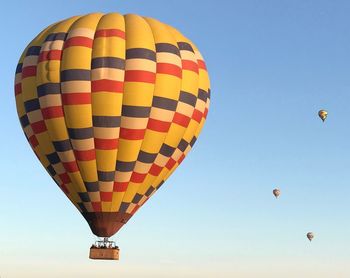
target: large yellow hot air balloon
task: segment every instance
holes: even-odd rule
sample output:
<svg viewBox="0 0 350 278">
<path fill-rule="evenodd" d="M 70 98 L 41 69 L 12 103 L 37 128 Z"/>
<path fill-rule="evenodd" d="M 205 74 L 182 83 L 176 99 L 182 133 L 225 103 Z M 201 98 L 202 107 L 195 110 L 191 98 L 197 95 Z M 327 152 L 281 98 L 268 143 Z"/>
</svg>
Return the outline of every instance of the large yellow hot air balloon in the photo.
<svg viewBox="0 0 350 278">
<path fill-rule="evenodd" d="M 124 16 L 117 13 L 103 14 L 95 13 L 70 18 L 49 26 L 30 43 L 23 53 L 16 70 L 15 91 L 18 114 L 24 132 L 34 152 L 53 179 L 84 217 L 95 235 L 106 238 L 115 234 L 158 189 L 180 164 L 193 146 L 204 124 L 209 108 L 210 86 L 205 63 L 200 53 L 193 43 L 175 29 L 154 19 L 129 14 Z"/>
</svg>

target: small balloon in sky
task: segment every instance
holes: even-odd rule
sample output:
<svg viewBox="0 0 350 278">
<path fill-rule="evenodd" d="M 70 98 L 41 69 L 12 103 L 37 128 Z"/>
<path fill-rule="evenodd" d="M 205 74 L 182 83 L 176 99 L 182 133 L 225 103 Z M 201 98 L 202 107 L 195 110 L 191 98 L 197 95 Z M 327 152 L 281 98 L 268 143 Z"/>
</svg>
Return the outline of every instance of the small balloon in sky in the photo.
<svg viewBox="0 0 350 278">
<path fill-rule="evenodd" d="M 310 242 L 313 240 L 314 236 L 315 235 L 311 232 L 308 232 L 307 235 L 306 235 Z"/>
<path fill-rule="evenodd" d="M 324 123 L 324 121 L 325 121 L 328 115 L 328 112 L 325 110 L 319 110 L 318 115 Z"/>
<path fill-rule="evenodd" d="M 280 189 L 277 188 L 273 190 L 273 194 L 276 198 L 276 199 L 280 196 L 281 192 Z"/>
</svg>

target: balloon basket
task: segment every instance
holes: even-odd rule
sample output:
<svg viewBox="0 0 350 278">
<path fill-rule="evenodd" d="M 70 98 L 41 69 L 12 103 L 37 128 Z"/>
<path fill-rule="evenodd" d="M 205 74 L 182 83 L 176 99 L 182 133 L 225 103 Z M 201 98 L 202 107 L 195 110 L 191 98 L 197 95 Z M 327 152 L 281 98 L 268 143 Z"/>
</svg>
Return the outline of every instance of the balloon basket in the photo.
<svg viewBox="0 0 350 278">
<path fill-rule="evenodd" d="M 90 259 L 99 260 L 119 260 L 119 248 L 115 244 L 113 241 L 109 241 L 107 237 L 102 241 L 97 241 L 91 246 L 90 251 L 89 257 Z"/>
</svg>

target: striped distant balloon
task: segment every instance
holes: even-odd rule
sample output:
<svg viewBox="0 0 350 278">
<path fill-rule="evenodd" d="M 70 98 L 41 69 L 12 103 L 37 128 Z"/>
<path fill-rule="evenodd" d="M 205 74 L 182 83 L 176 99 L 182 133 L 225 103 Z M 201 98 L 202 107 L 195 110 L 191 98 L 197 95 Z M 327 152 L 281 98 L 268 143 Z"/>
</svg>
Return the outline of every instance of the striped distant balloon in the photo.
<svg viewBox="0 0 350 278">
<path fill-rule="evenodd" d="M 25 134 L 34 152 L 53 179 L 86 219 L 95 235 L 102 237 L 109 237 L 116 233 L 155 192 L 180 164 L 193 146 L 203 126 L 208 112 L 210 93 L 209 80 L 204 60 L 194 44 L 173 28 L 154 19 L 141 17 L 136 15 L 105 14 L 95 14 L 73 17 L 50 26 L 40 33 L 27 47 L 23 53 L 16 70 L 15 91 L 18 114 Z"/>
</svg>

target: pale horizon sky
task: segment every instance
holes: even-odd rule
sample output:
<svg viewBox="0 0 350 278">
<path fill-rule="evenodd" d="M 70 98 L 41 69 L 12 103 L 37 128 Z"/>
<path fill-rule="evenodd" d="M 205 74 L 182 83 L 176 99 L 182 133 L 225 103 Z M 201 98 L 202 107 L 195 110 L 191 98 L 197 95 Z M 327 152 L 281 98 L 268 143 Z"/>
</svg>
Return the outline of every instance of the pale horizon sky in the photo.
<svg viewBox="0 0 350 278">
<path fill-rule="evenodd" d="M 0 54 L 3 98 L 0 104 L 2 131 L 0 139 L 0 166 L 2 178 L 0 185 L 0 278 L 74 278 L 79 277 L 166 278 L 350 278 L 350 243 L 349 236 L 350 186 L 350 112 L 350 55 L 349 16 L 350 2 L 343 0 L 298 0 L 294 1 L 282 0 L 215 0 L 191 1 L 185 0 L 63 1 L 23 0 L 3 3 L 1 21 L 3 28 Z M 196 44 L 206 61 L 211 81 L 211 106 L 206 124 L 193 150 L 162 188 L 136 214 L 114 238 L 121 250 L 120 261 L 109 262 L 88 260 L 88 249 L 95 239 L 83 218 L 60 191 L 33 154 L 22 132 L 16 113 L 13 83 L 16 64 L 25 46 L 43 29 L 50 24 L 70 16 L 98 11 L 105 12 L 134 13 L 155 18 L 178 29 Z M 320 108 L 329 111 L 328 119 L 323 124 L 316 114 Z M 278 200 L 273 197 L 272 191 L 276 186 L 283 192 Z M 310 230 L 316 234 L 311 244 L 305 236 Z"/>
</svg>

